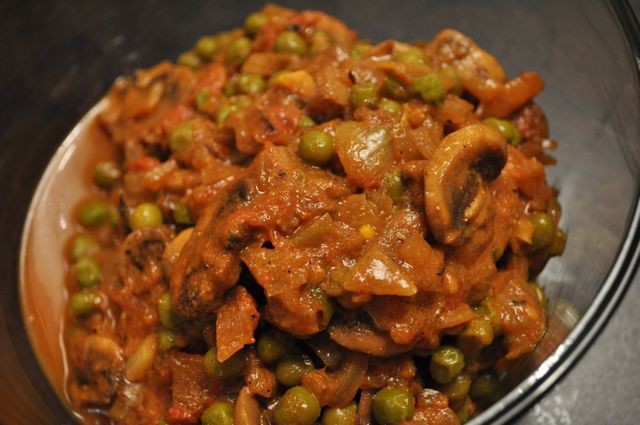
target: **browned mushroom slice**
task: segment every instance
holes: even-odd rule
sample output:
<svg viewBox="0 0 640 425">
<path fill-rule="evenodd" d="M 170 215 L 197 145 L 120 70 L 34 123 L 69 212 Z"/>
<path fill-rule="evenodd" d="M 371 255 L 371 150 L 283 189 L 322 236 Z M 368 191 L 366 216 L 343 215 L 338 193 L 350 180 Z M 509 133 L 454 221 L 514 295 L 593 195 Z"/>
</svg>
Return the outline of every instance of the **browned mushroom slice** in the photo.
<svg viewBox="0 0 640 425">
<path fill-rule="evenodd" d="M 72 401 L 78 405 L 106 405 L 112 403 L 119 385 L 122 380 L 121 375 L 124 364 L 122 349 L 114 340 L 108 337 L 99 335 L 89 335 L 83 331 L 78 331 L 72 336 L 68 354 L 71 362 L 74 366 L 73 373 L 69 382 L 69 391 Z"/>
<path fill-rule="evenodd" d="M 246 229 L 234 229 L 229 226 L 222 226 L 224 219 L 239 206 L 248 201 L 246 182 L 239 181 L 223 190 L 213 203 L 204 212 L 173 266 L 171 278 L 171 289 L 172 303 L 177 313 L 186 318 L 193 319 L 201 317 L 212 312 L 217 305 L 216 301 L 230 287 L 235 284 L 240 274 L 241 266 L 237 253 L 239 246 L 246 234 Z"/>
<path fill-rule="evenodd" d="M 141 294 L 155 287 L 162 280 L 162 259 L 166 244 L 173 238 L 173 231 L 164 227 L 143 227 L 132 232 L 126 237 L 119 249 L 118 266 L 118 275 L 126 287 L 130 287 L 134 294 Z"/>
<path fill-rule="evenodd" d="M 507 160 L 507 143 L 499 131 L 487 125 L 473 124 L 451 133 L 444 138 L 431 159 L 425 173 L 425 210 L 430 230 L 439 242 L 450 245 L 459 245 L 465 242 L 475 230 L 483 224 L 488 217 L 487 210 L 491 201 L 491 193 L 487 185 L 499 175 Z"/>
<path fill-rule="evenodd" d="M 412 350 L 412 346 L 405 346 L 394 343 L 388 335 L 382 331 L 378 330 L 370 321 L 362 317 L 350 316 L 344 316 L 334 319 L 328 329 L 329 335 L 333 341 L 350 350 L 364 353 L 375 356 L 383 357 L 390 356 Z"/>
</svg>

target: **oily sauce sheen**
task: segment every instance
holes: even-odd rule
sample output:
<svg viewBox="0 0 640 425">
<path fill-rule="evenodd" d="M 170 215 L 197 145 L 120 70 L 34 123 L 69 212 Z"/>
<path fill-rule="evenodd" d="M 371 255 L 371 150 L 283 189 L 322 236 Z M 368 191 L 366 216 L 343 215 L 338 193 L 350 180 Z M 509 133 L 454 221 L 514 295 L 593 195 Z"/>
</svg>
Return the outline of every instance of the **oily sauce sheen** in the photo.
<svg viewBox="0 0 640 425">
<path fill-rule="evenodd" d="M 546 295 L 534 279 L 549 258 L 565 248 L 556 190 L 546 184 L 544 166 L 553 162 L 543 148 L 550 145 L 545 115 L 532 99 L 544 88 L 539 74 L 527 71 L 509 80 L 497 60 L 457 30 L 443 29 L 431 42 L 411 44 L 390 40 L 374 45 L 361 40 L 341 22 L 319 11 L 295 11 L 270 5 L 247 18 L 244 28 L 202 38 L 174 64 L 167 61 L 115 83 L 95 123 L 116 153 L 92 160 L 95 196 L 81 199 L 66 217 L 74 222 L 65 246 L 69 295 L 63 336 L 68 372 L 64 385 L 71 404 L 89 422 L 101 420 L 124 424 L 299 424 L 447 425 L 465 422 L 494 401 L 502 376 L 535 348 L 546 331 Z"/>
</svg>

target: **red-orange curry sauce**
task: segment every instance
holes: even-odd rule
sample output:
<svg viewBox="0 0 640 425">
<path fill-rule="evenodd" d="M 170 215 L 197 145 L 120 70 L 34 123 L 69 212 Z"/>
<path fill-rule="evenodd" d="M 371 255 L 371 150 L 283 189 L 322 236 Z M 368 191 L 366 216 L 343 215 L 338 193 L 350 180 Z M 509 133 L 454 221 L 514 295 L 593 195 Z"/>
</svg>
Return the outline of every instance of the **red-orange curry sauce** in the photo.
<svg viewBox="0 0 640 425">
<path fill-rule="evenodd" d="M 455 424 L 466 421 L 493 400 L 503 374 L 534 349 L 545 332 L 545 292 L 532 280 L 550 256 L 563 252 L 565 234 L 557 225 L 561 214 L 554 189 L 546 185 L 544 165 L 552 163 L 545 115 L 532 100 L 544 87 L 536 72 L 525 72 L 509 80 L 498 61 L 463 34 L 447 28 L 429 42 L 410 44 L 389 40 L 374 45 L 362 40 L 341 22 L 321 12 L 268 7 L 248 18 L 245 27 L 202 39 L 174 65 L 167 61 L 114 84 L 98 123 L 120 154 L 118 160 L 96 163 L 95 181 L 102 198 L 79 205 L 76 218 L 85 230 L 69 243 L 69 309 L 64 335 L 69 365 L 67 388 L 74 409 L 122 424 L 288 425 L 335 424 Z"/>
</svg>

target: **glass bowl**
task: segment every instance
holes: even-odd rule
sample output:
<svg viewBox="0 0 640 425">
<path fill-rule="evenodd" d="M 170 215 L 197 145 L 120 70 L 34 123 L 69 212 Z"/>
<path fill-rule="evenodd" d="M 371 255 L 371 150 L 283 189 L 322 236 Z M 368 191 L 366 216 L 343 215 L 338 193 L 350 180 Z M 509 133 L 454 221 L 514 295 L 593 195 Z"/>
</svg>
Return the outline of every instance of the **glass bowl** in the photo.
<svg viewBox="0 0 640 425">
<path fill-rule="evenodd" d="M 472 424 L 509 422 L 529 406 L 575 364 L 617 306 L 638 266 L 640 231 L 640 94 L 637 71 L 639 31 L 636 20 L 625 0 L 592 2 L 570 1 L 566 2 L 544 1 L 532 2 L 452 0 L 448 2 L 329 0 L 322 3 L 321 9 L 343 20 L 365 37 L 377 41 L 387 38 L 406 40 L 429 39 L 442 28 L 451 27 L 466 33 L 497 58 L 511 76 L 528 69 L 540 72 L 547 86 L 538 100 L 549 118 L 552 136 L 560 144 L 554 155 L 560 164 L 547 170 L 549 182 L 559 188 L 563 212 L 561 225 L 569 234 L 565 254 L 551 260 L 539 278 L 551 300 L 549 330 L 534 354 L 509 376 L 510 385 L 501 399 L 473 420 Z M 32 34 L 15 36 L 16 72 L 8 75 L 10 83 L 1 100 L 14 106 L 4 116 L 16 122 L 4 134 L 0 152 L 0 179 L 3 183 L 0 225 L 5 235 L 1 262 L 0 333 L 2 340 L 0 378 L 0 423 L 70 423 L 74 419 L 56 396 L 62 359 L 58 334 L 61 303 L 64 299 L 62 247 L 70 228 L 64 217 L 88 188 L 64 175 L 86 176 L 91 159 L 81 135 L 95 109 L 71 131 L 60 147 L 65 132 L 98 100 L 117 76 L 176 56 L 202 35 L 241 25 L 244 16 L 262 6 L 248 1 L 132 2 L 92 2 L 87 4 L 64 0 L 39 9 L 19 5 L 17 14 L 26 18 L 15 25 Z M 37 291 L 21 291 L 19 281 L 30 272 L 40 281 Z M 320 7 L 313 2 L 287 1 L 279 3 L 299 9 Z M 56 59 L 37 62 L 38 55 Z"/>
</svg>

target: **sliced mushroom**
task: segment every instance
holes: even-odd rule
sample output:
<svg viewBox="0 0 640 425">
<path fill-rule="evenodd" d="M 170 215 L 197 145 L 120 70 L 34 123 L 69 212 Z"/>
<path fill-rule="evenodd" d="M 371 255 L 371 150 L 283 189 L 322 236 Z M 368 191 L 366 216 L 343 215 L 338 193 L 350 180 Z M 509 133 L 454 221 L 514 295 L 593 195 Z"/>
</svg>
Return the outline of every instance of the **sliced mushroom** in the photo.
<svg viewBox="0 0 640 425">
<path fill-rule="evenodd" d="M 473 124 L 451 133 L 444 138 L 429 161 L 425 174 L 425 211 L 430 230 L 439 242 L 449 245 L 459 245 L 465 242 L 475 230 L 485 222 L 488 216 L 487 212 L 492 196 L 487 185 L 499 175 L 507 160 L 507 142 L 498 130 L 487 125 Z"/>
<path fill-rule="evenodd" d="M 388 335 L 374 326 L 367 317 L 363 317 L 351 315 L 346 315 L 334 319 L 328 329 L 329 336 L 334 341 L 347 349 L 364 353 L 375 356 L 386 357 L 409 351 L 411 350 L 412 346 L 405 346 L 394 343 Z"/>
<path fill-rule="evenodd" d="M 446 29 L 439 32 L 427 48 L 436 63 L 443 67 L 450 66 L 456 69 L 460 75 L 464 88 L 481 101 L 488 101 L 498 94 L 506 81 L 506 74 L 498 61 L 487 52 L 479 47 L 472 39 L 457 31 L 450 29 Z"/>
<path fill-rule="evenodd" d="M 192 233 L 182 248 L 172 267 L 170 286 L 172 303 L 178 314 L 185 318 L 192 319 L 200 318 L 214 311 L 217 306 L 216 300 L 230 287 L 235 284 L 240 274 L 241 267 L 237 252 L 246 229 L 235 229 L 231 226 L 223 226 L 225 219 L 239 206 L 247 201 L 247 187 L 245 181 L 240 181 L 223 188 L 215 199 L 201 215 Z"/>
<path fill-rule="evenodd" d="M 124 364 L 122 349 L 114 340 L 108 337 L 99 335 L 88 335 L 80 330 L 72 338 L 69 352 L 70 360 L 74 366 L 74 375 L 69 384 L 69 390 L 72 400 L 79 405 L 106 405 L 112 403 L 121 380 L 121 374 Z"/>
<path fill-rule="evenodd" d="M 138 295 L 150 290 L 160 282 L 163 276 L 162 259 L 166 244 L 173 238 L 173 231 L 163 227 L 143 227 L 130 233 L 123 242 L 119 249 L 118 268 L 118 274 L 125 286 L 130 287 L 134 294 Z"/>
</svg>

